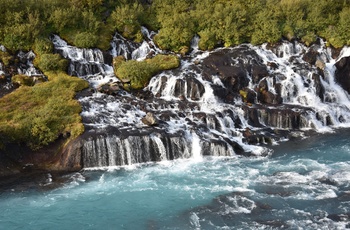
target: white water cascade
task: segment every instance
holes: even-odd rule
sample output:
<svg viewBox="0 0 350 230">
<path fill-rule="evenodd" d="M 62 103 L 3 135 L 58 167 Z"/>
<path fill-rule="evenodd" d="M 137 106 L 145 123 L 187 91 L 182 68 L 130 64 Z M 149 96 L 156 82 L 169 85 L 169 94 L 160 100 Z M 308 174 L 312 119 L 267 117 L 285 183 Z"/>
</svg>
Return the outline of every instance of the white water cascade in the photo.
<svg viewBox="0 0 350 230">
<path fill-rule="evenodd" d="M 208 52 L 198 50 L 198 38 L 193 38 L 191 53 L 181 60 L 181 65 L 178 69 L 165 71 L 153 77 L 147 87 L 140 93 L 131 93 L 121 90 L 120 94 L 112 96 L 101 93 L 95 93 L 79 98 L 83 108 L 82 116 L 86 129 L 82 143 L 83 167 L 92 167 L 126 165 L 151 161 L 159 161 L 190 157 L 200 160 L 203 155 L 224 156 L 232 156 L 236 154 L 254 155 L 269 154 L 269 149 L 264 145 L 271 144 L 293 137 L 304 136 L 306 131 L 315 131 L 319 132 L 330 131 L 334 128 L 350 126 L 350 103 L 348 93 L 337 84 L 334 79 L 336 60 L 332 58 L 331 51 L 321 42 L 309 48 L 297 43 L 283 42 L 275 47 L 243 45 L 232 48 L 221 48 Z M 89 66 L 77 75 L 89 81 L 95 90 L 100 83 L 117 80 L 113 73 L 113 68 L 104 62 L 103 53 L 96 49 L 79 49 L 68 45 L 56 35 L 53 40 L 56 49 L 71 62 L 70 74 L 76 73 L 77 66 Z M 112 41 L 110 55 L 115 56 L 123 55 L 127 59 L 141 60 L 162 52 L 153 42 L 154 33 L 142 28 L 145 39 L 142 43 L 129 42 L 117 33 Z M 159 123 L 155 126 L 147 126 L 140 120 L 148 113 L 154 114 Z M 324 68 L 304 60 L 304 55 L 315 50 L 317 62 L 323 64 Z"/>
</svg>

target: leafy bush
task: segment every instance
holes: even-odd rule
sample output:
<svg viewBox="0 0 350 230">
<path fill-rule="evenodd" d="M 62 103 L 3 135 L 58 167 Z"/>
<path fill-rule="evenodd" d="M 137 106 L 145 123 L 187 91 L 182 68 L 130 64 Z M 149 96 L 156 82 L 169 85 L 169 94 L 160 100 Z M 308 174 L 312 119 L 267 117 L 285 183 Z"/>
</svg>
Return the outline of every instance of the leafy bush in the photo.
<svg viewBox="0 0 350 230">
<path fill-rule="evenodd" d="M 92 48 L 96 47 L 98 42 L 98 36 L 95 35 L 89 32 L 84 32 L 80 33 L 79 32 L 76 36 L 75 34 L 74 44 L 79 47 Z"/>
<path fill-rule="evenodd" d="M 134 40 L 137 42 L 141 42 L 142 40 L 142 35 L 140 30 L 141 28 L 140 19 L 142 16 L 143 12 L 143 8 L 141 4 L 137 3 L 127 3 L 117 7 L 112 13 L 108 21 L 112 28 L 112 30 L 116 30 L 118 31 L 126 38 Z"/>
<path fill-rule="evenodd" d="M 66 70 L 68 62 L 67 60 L 62 58 L 59 54 L 43 54 L 37 59 L 39 59 L 37 64 L 40 69 L 45 72 L 46 71 L 60 71 L 58 70 L 64 71 Z"/>
<path fill-rule="evenodd" d="M 36 53 L 40 55 L 41 54 L 53 53 L 54 47 L 51 41 L 47 38 L 39 38 L 35 40 L 34 46 L 33 48 Z"/>
<path fill-rule="evenodd" d="M 143 61 L 139 61 L 133 60 L 128 61 L 119 63 L 119 67 L 115 70 L 116 74 L 120 79 L 125 80 L 131 80 L 131 88 L 135 89 L 139 89 L 144 88 L 151 78 L 153 76 L 161 71 L 169 69 L 177 68 L 180 64 L 178 56 L 173 55 L 157 55 L 151 59 L 147 59 Z"/>
</svg>

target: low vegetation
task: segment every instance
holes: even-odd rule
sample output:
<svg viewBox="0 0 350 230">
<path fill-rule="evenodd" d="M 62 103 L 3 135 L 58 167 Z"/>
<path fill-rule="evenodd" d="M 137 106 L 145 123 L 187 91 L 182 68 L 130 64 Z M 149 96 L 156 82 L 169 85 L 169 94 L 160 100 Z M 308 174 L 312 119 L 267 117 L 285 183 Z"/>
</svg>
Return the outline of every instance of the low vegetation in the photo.
<svg viewBox="0 0 350 230">
<path fill-rule="evenodd" d="M 152 77 L 153 76 L 161 71 L 176 68 L 180 65 L 180 59 L 175 55 L 165 55 L 159 54 L 155 56 L 155 57 L 141 61 L 132 60 L 126 61 L 122 61 L 123 59 L 119 57 L 116 57 L 114 63 L 115 72 L 118 78 L 119 78 L 123 81 L 130 81 L 131 87 L 133 89 L 139 89 L 144 88 Z"/>
<path fill-rule="evenodd" d="M 49 81 L 32 86 L 22 86 L 12 93 L 0 98 L 0 143 L 26 143 L 30 148 L 35 149 L 39 148 L 55 140 L 61 135 L 76 137 L 81 134 L 84 130 L 80 115 L 81 110 L 81 106 L 74 98 L 75 92 L 88 87 L 88 83 L 81 79 L 69 76 L 62 72 L 46 72 L 47 76 L 49 77 Z"/>
<path fill-rule="evenodd" d="M 298 39 L 310 45 L 318 36 L 326 39 L 330 45 L 337 47 L 350 44 L 349 26 L 350 0 L 331 1 L 327 0 L 228 0 L 155 0 L 151 1 L 137 0 L 70 0 L 66 1 L 54 0 L 15 0 L 11 1 L 0 0 L 0 43 L 13 51 L 21 49 L 28 50 L 33 48 L 37 39 L 46 39 L 52 33 L 57 33 L 71 44 L 81 47 L 97 47 L 105 50 L 109 48 L 109 42 L 116 30 L 126 38 L 138 41 L 142 41 L 141 26 L 145 26 L 159 32 L 155 39 L 157 43 L 161 48 L 178 52 L 185 50 L 190 44 L 191 39 L 196 35 L 201 36 L 200 49 L 212 49 L 219 45 L 232 46 L 247 42 L 258 44 L 266 42 L 275 43 L 283 37 L 289 39 Z"/>
</svg>

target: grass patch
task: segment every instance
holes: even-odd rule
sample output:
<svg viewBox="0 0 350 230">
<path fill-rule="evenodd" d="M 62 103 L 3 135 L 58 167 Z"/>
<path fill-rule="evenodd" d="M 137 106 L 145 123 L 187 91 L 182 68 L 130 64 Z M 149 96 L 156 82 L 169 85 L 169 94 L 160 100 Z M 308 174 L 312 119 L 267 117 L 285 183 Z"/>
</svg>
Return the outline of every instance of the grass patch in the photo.
<svg viewBox="0 0 350 230">
<path fill-rule="evenodd" d="M 83 133 L 84 129 L 80 115 L 81 107 L 78 101 L 74 99 L 75 93 L 76 92 L 88 87 L 88 83 L 81 79 L 69 76 L 62 72 L 46 72 L 49 81 L 32 87 L 26 86 L 22 86 L 12 93 L 0 98 L 0 146 L 9 143 L 16 143 L 20 144 L 24 143 L 32 149 L 35 150 L 56 140 L 61 135 L 69 135 L 74 138 Z"/>
<path fill-rule="evenodd" d="M 116 57 L 114 63 L 114 67 L 116 75 L 122 80 L 130 80 L 132 89 L 141 89 L 145 87 L 148 83 L 151 78 L 156 74 L 164 70 L 172 69 L 177 68 L 180 64 L 179 58 L 175 55 L 165 55 L 159 54 L 155 56 L 155 57 L 141 61 L 131 60 L 123 62 L 119 57 Z"/>
</svg>

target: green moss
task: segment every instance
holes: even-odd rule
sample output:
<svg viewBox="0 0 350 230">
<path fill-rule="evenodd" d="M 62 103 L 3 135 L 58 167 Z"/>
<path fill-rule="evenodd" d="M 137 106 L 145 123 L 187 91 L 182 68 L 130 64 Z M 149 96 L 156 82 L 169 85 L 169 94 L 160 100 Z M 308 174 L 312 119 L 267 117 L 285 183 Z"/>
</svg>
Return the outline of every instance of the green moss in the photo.
<svg viewBox="0 0 350 230">
<path fill-rule="evenodd" d="M 132 89 L 139 89 L 144 88 L 152 77 L 153 76 L 161 71 L 176 68 L 181 64 L 178 57 L 174 55 L 157 55 L 151 59 L 147 59 L 143 61 L 132 60 L 124 62 L 121 61 L 117 62 L 115 70 L 117 76 L 122 80 L 130 80 Z"/>
<path fill-rule="evenodd" d="M 62 134 L 70 133 L 71 137 L 76 137 L 81 134 L 84 130 L 80 115 L 81 110 L 81 106 L 74 98 L 75 92 L 88 87 L 88 83 L 81 79 L 69 76 L 61 72 L 48 72 L 47 75 L 50 81 L 39 84 L 32 87 L 24 86 L 9 94 L 0 99 L 0 143 L 25 143 L 33 149 L 37 149 L 54 141 Z"/>
<path fill-rule="evenodd" d="M 125 62 L 126 60 L 124 56 L 116 56 L 118 57 L 114 57 L 113 60 L 113 67 L 116 71 L 121 65 L 121 64 Z"/>
<path fill-rule="evenodd" d="M 16 76 L 12 76 L 11 80 L 13 84 L 16 84 L 20 86 L 32 86 L 34 83 L 33 78 L 26 75 L 14 75 Z"/>
</svg>

